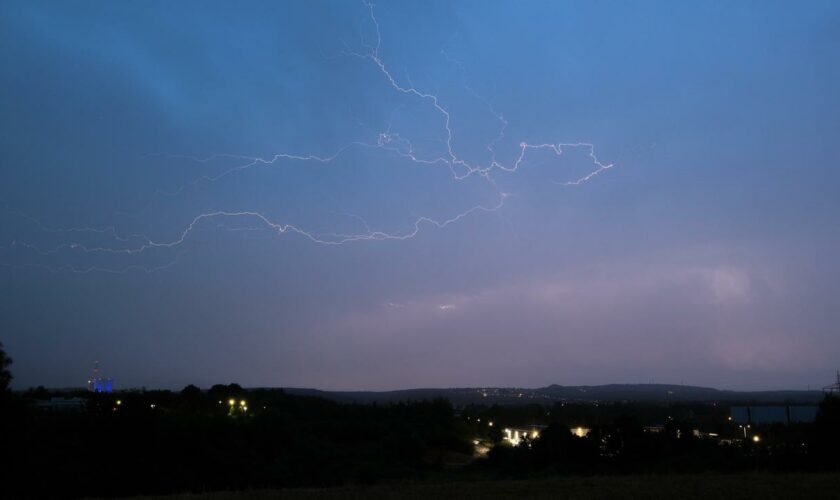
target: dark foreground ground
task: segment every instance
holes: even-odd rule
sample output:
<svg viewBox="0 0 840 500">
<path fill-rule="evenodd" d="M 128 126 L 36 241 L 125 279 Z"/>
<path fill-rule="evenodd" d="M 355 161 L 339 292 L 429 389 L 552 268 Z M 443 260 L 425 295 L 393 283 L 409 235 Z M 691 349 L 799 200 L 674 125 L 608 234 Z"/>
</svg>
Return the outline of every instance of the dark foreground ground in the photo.
<svg viewBox="0 0 840 500">
<path fill-rule="evenodd" d="M 396 499 L 533 498 L 594 499 L 612 498 L 631 499 L 762 499 L 840 499 L 840 474 L 759 474 L 726 475 L 713 474 L 650 476 L 622 476 L 503 481 L 452 482 L 446 483 L 406 483 L 387 485 L 342 487 L 318 489 L 296 489 L 223 492 L 156 497 L 136 497 L 146 499 L 257 500 L 284 499 Z"/>
</svg>

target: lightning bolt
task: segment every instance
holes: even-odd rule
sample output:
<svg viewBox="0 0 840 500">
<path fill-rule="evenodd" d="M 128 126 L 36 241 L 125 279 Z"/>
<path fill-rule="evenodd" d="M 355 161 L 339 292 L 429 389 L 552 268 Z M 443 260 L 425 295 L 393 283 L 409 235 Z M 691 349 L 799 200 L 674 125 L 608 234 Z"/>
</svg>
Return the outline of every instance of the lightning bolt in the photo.
<svg viewBox="0 0 840 500">
<path fill-rule="evenodd" d="M 204 157 L 181 155 L 163 155 L 171 158 L 206 163 L 218 160 L 232 160 L 235 164 L 215 174 L 196 177 L 172 191 L 158 190 L 152 196 L 174 197 L 201 183 L 212 183 L 256 167 L 269 167 L 286 162 L 330 163 L 352 148 L 362 148 L 382 150 L 419 165 L 446 165 L 454 181 L 462 181 L 474 175 L 488 182 L 497 192 L 497 202 L 487 205 L 476 205 L 446 218 L 417 217 L 409 227 L 401 232 L 388 232 L 372 229 L 368 222 L 356 215 L 346 214 L 361 221 L 364 232 L 319 234 L 290 223 L 275 221 L 259 211 L 234 211 L 216 210 L 197 214 L 172 240 L 159 240 L 140 233 L 120 234 L 113 225 L 102 228 L 86 227 L 59 229 L 48 226 L 29 216 L 24 217 L 44 232 L 55 234 L 90 234 L 107 237 L 120 245 L 111 246 L 83 244 L 76 241 L 66 242 L 47 248 L 14 239 L 9 247 L 22 248 L 44 257 L 69 252 L 80 254 L 103 254 L 133 256 L 152 251 L 179 248 L 199 226 L 210 222 L 227 231 L 265 229 L 280 235 L 295 234 L 315 244 L 337 246 L 356 242 L 389 240 L 400 241 L 409 240 L 419 235 L 425 227 L 442 229 L 475 214 L 496 212 L 503 208 L 509 194 L 499 189 L 494 178 L 494 172 L 516 173 L 527 161 L 528 152 L 547 149 L 559 158 L 567 149 L 578 148 L 586 150 L 595 168 L 588 173 L 573 180 L 554 183 L 566 186 L 577 186 L 612 168 L 615 164 L 600 162 L 593 144 L 584 142 L 533 143 L 521 140 L 514 162 L 506 164 L 498 160 L 496 147 L 505 137 L 508 121 L 485 99 L 466 85 L 467 90 L 483 102 L 499 124 L 499 132 L 486 146 L 490 159 L 484 164 L 467 161 L 456 150 L 451 113 L 438 95 L 419 89 L 406 77 L 407 83 L 400 83 L 381 56 L 382 36 L 374 3 L 362 0 L 376 37 L 374 44 L 361 41 L 365 51 L 346 50 L 343 54 L 369 62 L 395 92 L 428 104 L 439 117 L 444 135 L 445 152 L 437 156 L 422 156 L 409 139 L 389 128 L 376 134 L 371 142 L 354 141 L 328 154 L 308 154 L 278 153 L 266 158 L 231 154 L 216 154 Z M 150 267 L 134 264 L 118 268 L 95 266 L 75 267 L 68 265 L 53 268 L 41 264 L 3 265 L 19 268 L 31 267 L 46 268 L 53 271 L 125 273 L 131 271 L 156 272 L 174 266 L 182 252 L 174 260 L 162 266 Z M 236 228 L 224 225 L 224 221 L 233 219 L 251 221 L 256 227 Z M 443 57 L 464 71 L 464 66 L 442 50 Z"/>
</svg>

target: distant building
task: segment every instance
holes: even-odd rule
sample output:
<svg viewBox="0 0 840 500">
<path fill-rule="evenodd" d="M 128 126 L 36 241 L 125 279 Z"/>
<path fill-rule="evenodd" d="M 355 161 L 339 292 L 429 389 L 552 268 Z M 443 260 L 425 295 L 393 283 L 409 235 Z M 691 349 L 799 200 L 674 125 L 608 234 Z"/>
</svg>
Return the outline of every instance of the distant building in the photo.
<svg viewBox="0 0 840 500">
<path fill-rule="evenodd" d="M 99 362 L 95 361 L 91 377 L 87 382 L 88 391 L 98 393 L 111 393 L 113 390 L 113 380 L 110 378 L 101 377 L 99 373 Z"/>
<path fill-rule="evenodd" d="M 82 411 L 86 408 L 87 400 L 82 398 L 75 397 L 71 398 L 57 397 L 53 397 L 48 400 L 37 400 L 35 404 L 37 408 L 48 411 Z"/>
<path fill-rule="evenodd" d="M 700 429 L 693 429 L 692 433 L 694 437 L 702 439 L 715 439 L 719 438 L 719 433 L 701 431 Z"/>
<path fill-rule="evenodd" d="M 113 380 L 109 378 L 98 378 L 92 380 L 89 385 L 89 389 L 91 392 L 102 393 L 111 393 L 113 390 Z"/>
<path fill-rule="evenodd" d="M 503 431 L 503 440 L 514 446 L 519 445 L 523 440 L 530 439 L 534 439 L 538 438 L 542 430 L 543 430 L 548 426 L 542 425 L 532 425 L 522 428 L 505 428 Z"/>
</svg>

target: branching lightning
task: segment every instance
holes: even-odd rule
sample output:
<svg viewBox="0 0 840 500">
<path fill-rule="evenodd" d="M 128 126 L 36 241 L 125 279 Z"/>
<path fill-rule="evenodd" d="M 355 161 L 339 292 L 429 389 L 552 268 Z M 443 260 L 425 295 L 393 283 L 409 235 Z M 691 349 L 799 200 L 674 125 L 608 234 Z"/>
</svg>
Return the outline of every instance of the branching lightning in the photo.
<svg viewBox="0 0 840 500">
<path fill-rule="evenodd" d="M 526 163 L 530 152 L 543 149 L 559 157 L 572 148 L 585 150 L 595 167 L 586 174 L 573 180 L 555 183 L 565 186 L 579 185 L 615 166 L 599 160 L 593 144 L 585 142 L 534 143 L 521 141 L 513 161 L 506 164 L 498 159 L 496 147 L 505 137 L 508 121 L 485 99 L 468 87 L 468 91 L 483 102 L 499 124 L 499 132 L 486 146 L 490 159 L 484 164 L 467 161 L 456 150 L 451 113 L 438 95 L 419 89 L 406 76 L 404 84 L 395 76 L 381 55 L 382 35 L 374 4 L 363 0 L 375 37 L 375 42 L 371 44 L 362 41 L 363 51 L 346 50 L 345 55 L 369 62 L 395 92 L 428 104 L 440 118 L 443 136 L 444 152 L 437 156 L 425 156 L 417 151 L 410 139 L 392 130 L 391 126 L 375 135 L 370 142 L 354 141 L 328 154 L 306 154 L 278 153 L 266 158 L 245 155 L 219 154 L 202 157 L 170 154 L 166 157 L 205 163 L 217 160 L 232 160 L 235 164 L 213 175 L 202 175 L 171 191 L 159 190 L 154 196 L 176 197 L 199 183 L 213 183 L 256 167 L 271 167 L 286 162 L 330 163 L 352 148 L 378 149 L 419 165 L 447 167 L 454 181 L 461 181 L 475 175 L 489 183 L 497 194 L 497 201 L 490 204 L 476 205 L 446 218 L 418 217 L 403 232 L 388 232 L 372 229 L 366 220 L 356 215 L 345 214 L 361 222 L 364 232 L 320 234 L 291 223 L 277 221 L 258 211 L 240 210 L 215 210 L 197 214 L 173 239 L 159 240 L 140 233 L 120 234 L 114 226 L 101 228 L 83 227 L 60 229 L 49 227 L 29 216 L 23 217 L 43 232 L 61 235 L 88 233 L 109 238 L 113 245 L 87 244 L 76 241 L 67 241 L 45 248 L 16 239 L 6 248 L 20 248 L 41 256 L 51 256 L 68 252 L 97 255 L 133 256 L 150 252 L 181 247 L 201 224 L 215 222 L 222 230 L 243 230 L 223 225 L 225 220 L 239 220 L 257 224 L 249 230 L 261 228 L 280 235 L 295 234 L 315 244 L 337 246 L 356 242 L 389 240 L 402 241 L 414 238 L 425 228 L 445 228 L 475 214 L 496 212 L 503 208 L 510 195 L 498 188 L 494 176 L 496 172 L 515 173 Z M 42 267 L 55 271 L 124 273 L 134 270 L 153 272 L 171 267 L 186 250 L 181 249 L 170 263 L 154 267 L 132 264 L 118 268 L 95 266 L 75 267 L 68 265 L 52 267 L 39 264 L 5 265 L 11 267 Z M 444 57 L 463 71 L 463 66 L 442 50 Z"/>
</svg>

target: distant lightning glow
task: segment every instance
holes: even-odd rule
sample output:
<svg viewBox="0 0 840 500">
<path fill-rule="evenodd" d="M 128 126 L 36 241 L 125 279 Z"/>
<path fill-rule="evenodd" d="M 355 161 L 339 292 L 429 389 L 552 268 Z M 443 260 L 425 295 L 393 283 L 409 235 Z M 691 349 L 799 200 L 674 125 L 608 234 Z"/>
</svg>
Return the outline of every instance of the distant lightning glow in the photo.
<svg viewBox="0 0 840 500">
<path fill-rule="evenodd" d="M 76 252 L 88 254 L 136 255 L 159 249 L 179 248 L 203 222 L 216 222 L 221 229 L 230 231 L 262 228 L 283 235 L 289 233 L 298 235 L 316 244 L 338 246 L 354 242 L 390 240 L 400 241 L 415 238 L 424 227 L 445 228 L 473 214 L 495 212 L 501 209 L 509 195 L 499 190 L 493 177 L 494 171 L 516 173 L 525 162 L 529 152 L 537 150 L 549 150 L 557 156 L 563 155 L 565 149 L 577 148 L 586 150 L 595 168 L 585 175 L 574 180 L 556 183 L 566 186 L 577 186 L 614 166 L 598 160 L 593 144 L 584 142 L 560 143 L 531 143 L 523 140 L 518 144 L 519 151 L 512 163 L 504 164 L 497 159 L 496 145 L 504 139 L 508 121 L 489 102 L 467 87 L 472 94 L 483 101 L 499 123 L 499 133 L 485 146 L 490 155 L 489 161 L 484 165 L 468 162 L 455 151 L 455 135 L 451 126 L 451 114 L 438 95 L 417 89 L 406 76 L 407 84 L 400 83 L 390 70 L 381 56 L 382 35 L 373 2 L 363 1 L 376 35 L 375 44 L 361 43 L 367 51 L 361 52 L 346 50 L 347 55 L 371 62 L 384 79 L 397 93 L 412 97 L 429 104 L 440 117 L 444 133 L 445 154 L 438 156 L 426 157 L 417 152 L 411 140 L 388 128 L 377 134 L 372 142 L 354 141 L 327 155 L 278 153 L 266 158 L 229 154 L 217 154 L 201 158 L 187 155 L 166 155 L 170 158 L 183 159 L 204 163 L 220 159 L 235 160 L 237 164 L 214 175 L 203 175 L 190 181 L 173 191 L 157 191 L 156 195 L 172 197 L 177 196 L 190 187 L 203 182 L 211 183 L 258 166 L 271 166 L 284 161 L 330 163 L 351 148 L 367 148 L 383 150 L 417 164 L 428 165 L 446 165 L 456 182 L 477 174 L 496 189 L 498 201 L 489 205 L 476 205 L 447 218 L 437 219 L 426 216 L 417 217 L 408 229 L 402 232 L 386 232 L 371 229 L 367 221 L 355 215 L 345 214 L 360 221 L 365 230 L 361 233 L 349 234 L 344 233 L 318 234 L 292 224 L 275 221 L 259 211 L 235 211 L 215 210 L 196 215 L 173 240 L 155 240 L 143 234 L 120 235 L 113 226 L 100 229 L 88 227 L 56 229 L 45 226 L 33 218 L 26 217 L 43 231 L 56 234 L 92 233 L 109 237 L 122 246 L 89 245 L 76 242 L 65 242 L 46 249 L 18 240 L 11 241 L 11 247 L 23 248 L 44 256 L 67 252 Z M 164 265 L 150 268 L 135 264 L 116 269 L 93 266 L 77 268 L 63 265 L 57 269 L 83 273 L 97 271 L 120 273 L 138 269 L 150 273 L 174 266 L 174 260 Z M 256 223 L 258 227 L 238 228 L 224 226 L 224 220 L 241 219 Z M 443 56 L 463 70 L 463 66 L 442 50 Z M 38 264 L 27 264 L 19 267 L 48 267 Z M 443 305 L 440 310 L 450 309 L 455 306 Z"/>
</svg>

